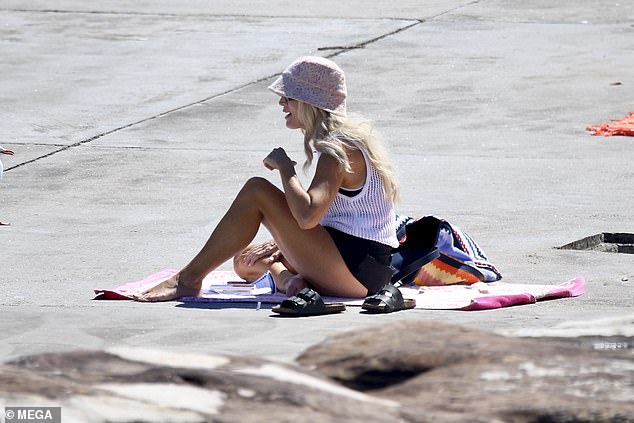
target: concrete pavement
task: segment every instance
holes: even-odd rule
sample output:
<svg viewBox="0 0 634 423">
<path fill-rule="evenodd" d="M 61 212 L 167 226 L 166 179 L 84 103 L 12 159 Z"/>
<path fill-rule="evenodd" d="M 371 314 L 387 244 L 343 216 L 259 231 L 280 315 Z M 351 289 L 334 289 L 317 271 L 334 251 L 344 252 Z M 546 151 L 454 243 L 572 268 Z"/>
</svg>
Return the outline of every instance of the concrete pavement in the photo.
<svg viewBox="0 0 634 423">
<path fill-rule="evenodd" d="M 631 1 L 550 2 L 545 0 L 518 2 L 495 0 L 434 2 L 322 2 L 311 4 L 284 1 L 208 2 L 129 2 L 106 0 L 97 5 L 68 0 L 54 2 L 5 0 L 0 7 L 1 144 L 17 154 L 2 158 L 6 172 L 0 184 L 0 221 L 12 223 L 0 229 L 0 358 L 47 351 L 102 348 L 118 345 L 218 353 L 255 354 L 289 360 L 304 348 L 343 328 L 364 327 L 395 319 L 435 319 L 495 330 L 548 329 L 563 323 L 632 314 L 634 261 L 633 255 L 558 250 L 554 247 L 600 232 L 633 232 L 633 139 L 589 137 L 584 126 L 623 116 L 634 109 L 634 21 Z M 271 318 L 268 310 L 255 311 L 252 306 L 236 307 L 91 301 L 93 288 L 111 288 L 166 267 L 180 267 L 198 250 L 244 181 L 255 174 L 277 180 L 260 162 L 273 147 L 283 146 L 302 162 L 301 134 L 285 130 L 281 110 L 265 86 L 293 59 L 306 53 L 333 57 L 348 74 L 349 109 L 374 120 L 394 157 L 403 190 L 402 214 L 441 216 L 464 229 L 478 241 L 509 282 L 558 284 L 580 274 L 587 278 L 587 293 L 582 297 L 485 312 L 408 311 L 384 316 L 366 316 L 352 309 L 341 315 L 296 320 Z"/>
</svg>

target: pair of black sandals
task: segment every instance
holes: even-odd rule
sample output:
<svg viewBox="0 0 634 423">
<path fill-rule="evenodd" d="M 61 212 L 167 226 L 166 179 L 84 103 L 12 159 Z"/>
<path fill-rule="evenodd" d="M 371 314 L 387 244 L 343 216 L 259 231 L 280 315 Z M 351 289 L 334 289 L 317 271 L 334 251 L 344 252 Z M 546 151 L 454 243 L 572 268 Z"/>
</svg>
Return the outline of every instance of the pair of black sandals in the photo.
<svg viewBox="0 0 634 423">
<path fill-rule="evenodd" d="M 325 303 L 319 294 L 311 288 L 305 288 L 296 295 L 286 299 L 279 305 L 273 307 L 272 311 L 281 315 L 290 316 L 313 316 L 338 313 L 345 311 L 347 307 L 342 303 Z M 404 299 L 399 288 L 390 283 L 383 287 L 377 294 L 367 297 L 361 307 L 368 312 L 373 313 L 390 313 L 396 311 L 414 308 L 416 304 L 414 299 Z"/>
<path fill-rule="evenodd" d="M 392 256 L 392 262 L 399 270 L 391 277 L 391 282 L 387 284 L 376 294 L 366 297 L 361 308 L 369 313 L 387 313 L 415 308 L 416 304 L 415 299 L 404 299 L 399 287 L 416 273 L 421 267 L 439 256 L 438 249 L 410 249 L 397 252 Z M 273 307 L 271 311 L 286 316 L 312 316 L 339 313 L 345 311 L 346 307 L 344 303 L 325 303 L 319 294 L 311 288 L 304 288 L 297 295 L 287 298 L 279 305 Z"/>
</svg>

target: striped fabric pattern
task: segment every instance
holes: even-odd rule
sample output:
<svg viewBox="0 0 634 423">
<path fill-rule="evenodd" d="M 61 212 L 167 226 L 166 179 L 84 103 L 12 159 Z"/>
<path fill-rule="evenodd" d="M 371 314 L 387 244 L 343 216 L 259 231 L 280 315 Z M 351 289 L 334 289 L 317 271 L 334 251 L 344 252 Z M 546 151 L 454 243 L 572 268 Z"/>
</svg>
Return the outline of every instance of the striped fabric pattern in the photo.
<svg viewBox="0 0 634 423">
<path fill-rule="evenodd" d="M 431 248 L 436 248 L 440 253 L 439 257 L 423 265 L 417 274 L 412 278 L 402 280 L 406 284 L 411 282 L 421 286 L 449 285 L 454 284 L 471 284 L 479 282 L 492 282 L 500 280 L 502 276 L 498 270 L 489 260 L 484 252 L 473 239 L 472 237 L 458 227 L 442 219 L 432 216 L 426 216 L 416 219 L 406 216 L 397 216 L 397 223 L 398 237 L 403 249 L 407 246 L 406 242 L 421 243 L 425 244 L 432 240 Z"/>
</svg>

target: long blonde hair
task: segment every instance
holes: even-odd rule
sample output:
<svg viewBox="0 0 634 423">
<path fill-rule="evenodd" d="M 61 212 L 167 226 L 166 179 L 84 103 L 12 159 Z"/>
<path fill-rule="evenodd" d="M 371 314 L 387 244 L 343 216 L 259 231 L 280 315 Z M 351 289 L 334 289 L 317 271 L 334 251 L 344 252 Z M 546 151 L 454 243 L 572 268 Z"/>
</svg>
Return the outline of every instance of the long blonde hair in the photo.
<svg viewBox="0 0 634 423">
<path fill-rule="evenodd" d="M 343 170 L 348 173 L 353 173 L 345 150 L 353 148 L 355 144 L 364 152 L 378 173 L 383 184 L 386 197 L 397 203 L 399 199 L 399 190 L 398 183 L 392 168 L 388 153 L 374 132 L 372 125 L 367 121 L 333 114 L 299 100 L 298 115 L 304 126 L 304 148 L 307 159 L 303 166 L 305 170 L 311 165 L 313 158 L 313 148 L 320 153 L 329 155 L 335 158 Z"/>
</svg>

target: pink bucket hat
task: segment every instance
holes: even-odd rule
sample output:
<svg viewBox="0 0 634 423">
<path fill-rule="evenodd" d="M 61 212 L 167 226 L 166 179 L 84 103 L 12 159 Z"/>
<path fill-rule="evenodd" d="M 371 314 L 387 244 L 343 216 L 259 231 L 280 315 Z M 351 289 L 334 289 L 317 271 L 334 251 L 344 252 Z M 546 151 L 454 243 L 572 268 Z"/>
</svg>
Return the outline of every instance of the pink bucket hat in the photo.
<svg viewBox="0 0 634 423">
<path fill-rule="evenodd" d="M 302 101 L 334 114 L 346 116 L 346 98 L 347 92 L 344 72 L 333 62 L 325 58 L 314 56 L 304 56 L 297 59 L 284 70 L 282 74 L 268 89 L 279 95 Z"/>
</svg>

